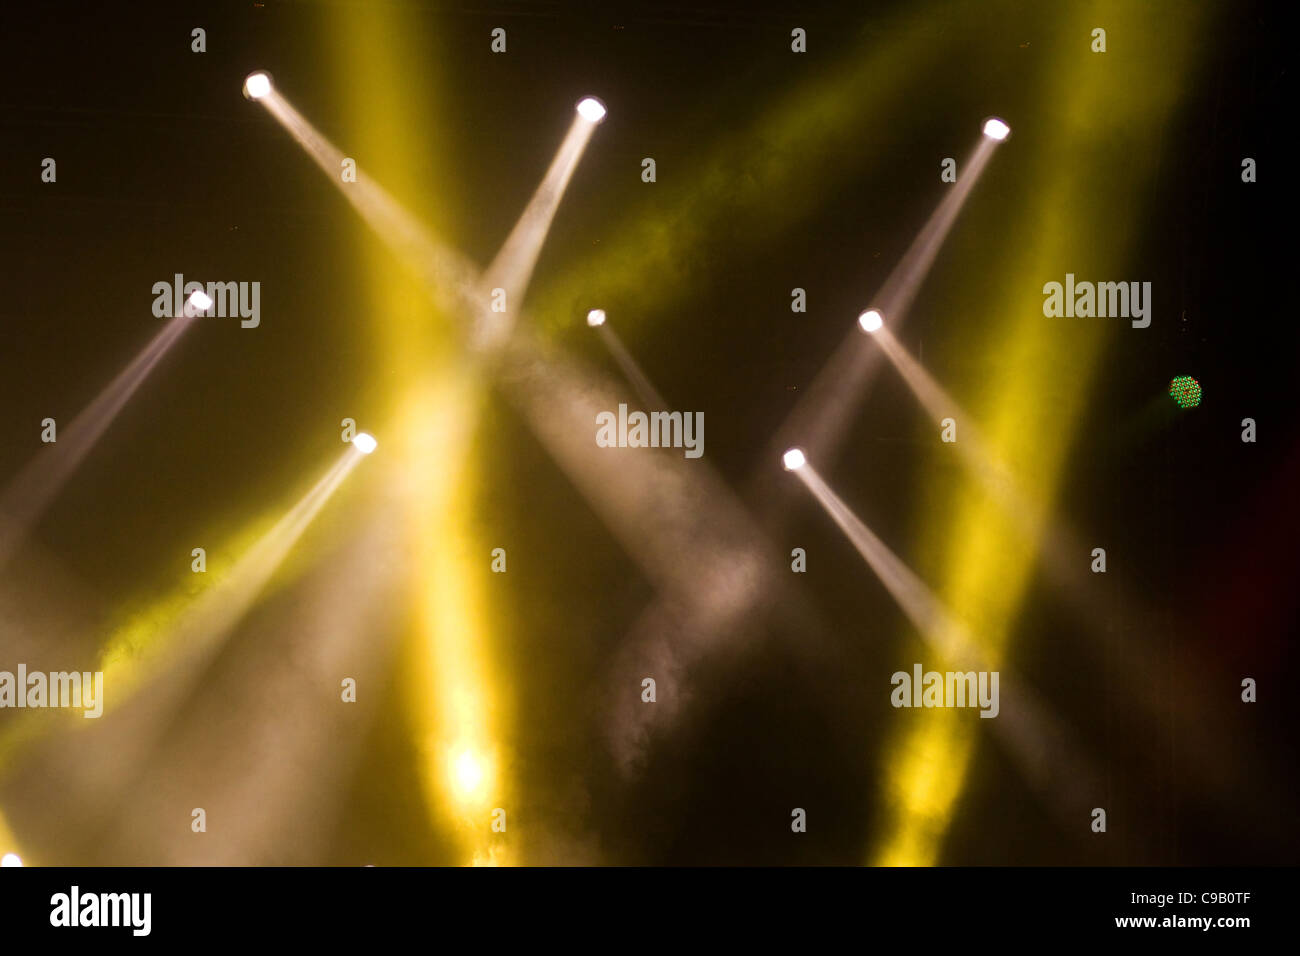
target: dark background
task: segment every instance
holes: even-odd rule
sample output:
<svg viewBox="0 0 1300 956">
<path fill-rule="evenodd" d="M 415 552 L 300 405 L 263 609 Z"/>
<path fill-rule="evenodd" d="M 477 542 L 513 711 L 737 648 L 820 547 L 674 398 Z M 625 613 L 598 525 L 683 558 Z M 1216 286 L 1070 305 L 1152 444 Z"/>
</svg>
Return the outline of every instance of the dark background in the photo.
<svg viewBox="0 0 1300 956">
<path fill-rule="evenodd" d="M 42 417 L 71 417 L 154 331 L 151 284 L 172 277 L 261 280 L 263 327 L 213 319 L 191 331 L 114 424 L 37 530 L 37 542 L 80 583 L 92 622 L 159 592 L 196 539 L 226 516 L 279 500 L 329 448 L 339 418 L 377 416 L 391 398 L 375 362 L 357 250 L 374 241 L 294 142 L 238 89 L 249 70 L 266 67 L 327 136 L 347 143 L 326 35 L 342 9 L 359 18 L 381 3 L 9 4 L 3 13 L 0 109 L 0 481 L 35 454 Z M 1149 330 L 1115 335 L 1091 381 L 1057 503 L 1074 525 L 1108 546 L 1112 573 L 1156 609 L 1161 627 L 1115 619 L 1115 632 L 1151 653 L 1158 672 L 1138 676 L 1168 719 L 1152 723 L 1111 670 L 1124 662 L 1088 654 L 1081 625 L 1044 585 L 1031 588 L 1009 644 L 1014 661 L 1071 724 L 1106 777 L 1113 806 L 1141 809 L 1142 833 L 1115 822 L 1106 841 L 1056 820 L 991 740 L 980 743 L 941 856 L 944 863 L 1294 863 L 1295 713 L 1287 698 L 1294 656 L 1297 439 L 1289 229 L 1282 220 L 1287 164 L 1278 136 L 1291 123 L 1279 15 L 1266 4 L 1230 4 L 1196 44 L 1199 66 L 1161 138 L 1162 170 L 1137 218 L 1133 275 L 1155 280 L 1157 317 Z M 880 747 L 893 731 L 884 677 L 899 666 L 890 642 L 906 622 L 837 531 L 807 499 L 793 497 L 799 542 L 818 557 L 802 585 L 827 625 L 817 651 L 774 626 L 701 663 L 690 718 L 656 741 L 643 775 L 623 782 L 605 753 L 595 687 L 651 589 L 507 402 L 492 394 L 477 435 L 483 539 L 510 542 L 509 594 L 493 596 L 494 655 L 517 695 L 511 772 L 532 809 L 612 863 L 859 863 L 879 839 Z M 395 3 L 439 66 L 441 110 L 426 195 L 398 193 L 417 213 L 437 195 L 441 231 L 480 264 L 489 261 L 531 193 L 579 95 L 597 91 L 611 107 L 563 202 L 535 274 L 539 300 L 554 276 L 575 271 L 596 241 L 613 241 L 623 211 L 672 202 L 711 141 L 755 120 L 781 91 L 867 44 L 892 42 L 885 25 L 901 5 L 670 5 Z M 708 459 L 739 490 L 764 463 L 770 437 L 936 202 L 935 158 L 961 152 L 992 103 L 1021 129 L 1052 121 L 1028 94 L 1050 69 L 1054 22 L 1033 4 L 1000 3 L 979 31 L 957 31 L 936 13 L 932 41 L 945 47 L 941 68 L 916 79 L 904 122 L 860 131 L 855 147 L 882 153 L 870 174 L 756 244 L 723 229 L 708 239 L 680 290 L 605 306 L 635 319 L 623 336 L 672 406 L 705 411 Z M 370 734 L 327 859 L 269 855 L 266 862 L 412 864 L 459 862 L 422 807 L 406 725 L 395 695 Z M 830 479 L 907 560 L 918 475 L 936 466 L 928 427 L 896 375 L 881 376 Z M 937 377 L 976 392 L 983 356 L 943 345 L 961 338 L 950 303 L 963 280 L 987 270 L 979 209 L 1017 200 L 1013 135 L 937 263 L 903 339 Z M 1211 793 L 1193 782 L 1186 761 L 1211 761 L 1161 673 L 1172 660 L 1195 662 L 1223 697 L 1202 706 L 1242 722 L 1224 788 Z M 1133 436 L 1129 426 L 1176 374 L 1195 374 L 1206 392 L 1202 406 Z M 567 321 L 555 337 L 595 364 L 612 364 L 581 323 Z M 90 837 L 49 850 L 61 862 L 104 862 Z M 1245 674 L 1258 679 L 1261 699 L 1241 719 L 1236 689 Z M 807 807 L 816 825 L 796 837 L 787 824 L 790 806 Z M 809 29 L 807 58 L 790 57 L 790 26 Z M 506 26 L 510 53 L 492 57 L 487 32 Z M 808 314 L 789 313 L 791 287 L 809 289 Z M 58 158 L 58 185 L 39 182 L 42 157 Z M 1260 182 L 1241 184 L 1240 159 L 1257 157 Z M 853 163 L 852 153 L 803 157 L 810 166 Z M 638 180 L 643 155 L 659 162 L 654 188 Z M 207 29 L 208 53 L 189 52 L 191 27 Z M 1259 443 L 1241 444 L 1239 421 L 1257 419 Z M 645 276 L 647 291 L 680 277 Z"/>
</svg>

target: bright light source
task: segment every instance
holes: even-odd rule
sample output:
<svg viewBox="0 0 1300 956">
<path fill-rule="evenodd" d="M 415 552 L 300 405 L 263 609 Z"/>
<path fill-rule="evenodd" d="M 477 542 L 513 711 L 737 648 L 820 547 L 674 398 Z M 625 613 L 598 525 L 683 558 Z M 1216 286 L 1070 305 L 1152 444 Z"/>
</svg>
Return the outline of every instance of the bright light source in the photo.
<svg viewBox="0 0 1300 956">
<path fill-rule="evenodd" d="M 1011 131 L 1009 125 L 1000 119 L 995 117 L 987 120 L 983 127 L 983 134 L 992 139 L 999 141 L 1005 140 Z"/>
<path fill-rule="evenodd" d="M 479 788 L 484 778 L 484 769 L 479 759 L 470 751 L 466 750 L 454 759 L 453 770 L 454 782 L 456 789 L 461 796 L 472 796 Z"/>
<path fill-rule="evenodd" d="M 802 467 L 806 464 L 806 458 L 801 449 L 793 448 L 786 451 L 783 456 L 783 463 L 786 470 L 794 471 Z"/>
<path fill-rule="evenodd" d="M 596 327 L 604 324 L 606 317 L 605 311 L 601 309 L 593 309 L 588 312 L 587 317 L 587 322 L 589 326 Z"/>
<path fill-rule="evenodd" d="M 377 448 L 377 440 L 368 433 L 362 432 L 354 436 L 351 443 L 363 454 L 369 455 Z"/>
<path fill-rule="evenodd" d="M 271 79 L 267 73 L 259 71 L 251 74 L 247 77 L 244 86 L 244 93 L 246 97 L 253 99 L 259 99 L 269 94 L 272 88 Z"/>
<path fill-rule="evenodd" d="M 586 97 L 577 104 L 577 111 L 584 119 L 593 124 L 601 122 L 607 113 L 606 108 L 600 100 L 594 97 Z"/>
<path fill-rule="evenodd" d="M 14 853 L 6 853 L 0 859 L 0 867 L 22 867 L 23 863 L 18 855 Z"/>
<path fill-rule="evenodd" d="M 882 328 L 883 324 L 883 319 L 879 311 L 873 309 L 869 309 L 859 314 L 858 323 L 864 332 L 873 333 Z"/>
<path fill-rule="evenodd" d="M 201 290 L 195 290 L 189 297 L 186 304 L 190 311 L 189 314 L 198 314 L 207 311 L 213 304 L 213 299 Z"/>
</svg>

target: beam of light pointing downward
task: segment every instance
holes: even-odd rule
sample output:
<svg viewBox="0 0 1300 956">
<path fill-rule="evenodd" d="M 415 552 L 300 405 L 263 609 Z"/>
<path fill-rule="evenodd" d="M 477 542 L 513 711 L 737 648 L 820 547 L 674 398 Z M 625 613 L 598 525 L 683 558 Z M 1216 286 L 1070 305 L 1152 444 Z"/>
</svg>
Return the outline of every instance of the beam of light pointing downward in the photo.
<svg viewBox="0 0 1300 956">
<path fill-rule="evenodd" d="M 776 434 L 777 448 L 799 439 L 814 458 L 824 463 L 833 459 L 835 450 L 846 431 L 878 365 L 878 356 L 862 342 L 859 335 L 851 333 L 822 369 Z M 1000 141 L 982 129 L 979 140 L 958 172 L 957 182 L 946 186 L 947 192 L 887 278 L 875 298 L 876 307 L 869 311 L 900 328 L 920 287 Z"/>
<path fill-rule="evenodd" d="M 211 305 L 211 300 L 198 291 L 190 297 L 194 308 L 184 308 L 181 314 L 170 318 L 128 365 L 57 435 L 57 440 L 43 448 L 11 482 L 0 497 L 0 569 L 6 563 L 131 397 L 194 320 L 194 316 Z"/>
<path fill-rule="evenodd" d="M 651 459 L 603 452 L 592 445 L 592 430 L 596 413 L 613 406 L 613 390 L 599 377 L 547 349 L 516 327 L 495 370 L 558 465 L 567 473 L 649 577 L 670 596 L 687 599 L 694 634 L 711 634 L 760 596 L 775 593 L 777 577 L 761 558 L 772 550 L 755 534 L 755 523 L 714 472 L 689 461 L 661 455 Z M 353 191 L 355 185 L 339 183 L 340 154 L 272 89 L 259 99 L 305 148 L 369 223 L 412 270 L 426 278 L 438 302 L 463 305 L 477 318 L 484 284 L 467 261 L 436 242 L 376 186 L 367 195 Z M 479 804 L 497 775 L 493 749 L 484 737 L 482 700 L 490 688 L 467 670 L 466 701 L 455 724 L 468 728 L 465 746 L 455 746 L 438 766 L 450 778 L 457 808 Z M 629 753 L 643 737 L 641 727 L 647 709 L 639 708 L 618 723 L 618 747 Z M 646 527 L 663 523 L 660 508 L 677 502 L 683 514 L 661 535 L 646 535 Z M 437 652 L 458 661 L 471 652 L 440 640 Z M 423 256 L 441 256 L 445 270 L 422 261 Z M 390 222 L 403 239 L 397 242 L 385 232 Z M 580 111 L 590 123 L 596 113 L 589 106 Z M 563 173 L 567 159 L 551 166 Z M 544 195 L 537 201 L 549 204 L 555 199 Z"/>
<path fill-rule="evenodd" d="M 1047 505 L 1014 480 L 1009 469 L 997 459 L 974 425 L 972 418 L 886 327 L 873 336 L 922 406 L 936 422 L 950 416 L 959 424 L 958 440 L 952 443 L 967 470 L 1040 556 L 1048 578 L 1098 641 L 1143 665 L 1124 670 L 1126 680 L 1170 668 L 1153 660 L 1143 646 L 1129 642 L 1119 646 L 1111 626 L 1109 604 L 1099 604 L 1085 558 L 1090 552 L 1077 532 L 1051 513 Z M 1213 754 L 1233 752 L 1230 739 L 1215 739 L 1218 727 L 1195 707 L 1200 695 L 1186 694 L 1187 720 L 1200 723 L 1206 728 L 1199 741 L 1205 758 L 1195 766 L 1222 766 L 1223 758 Z M 1147 627 L 1155 631 L 1159 626 L 1136 600 L 1120 598 L 1113 603 L 1124 610 L 1120 617 L 1131 622 L 1152 621 Z M 1202 677 L 1182 665 L 1174 665 L 1175 686 L 1187 688 L 1205 684 Z M 1140 701 L 1147 698 L 1134 686 L 1133 698 Z"/>
<path fill-rule="evenodd" d="M 355 182 L 345 182 L 342 177 L 344 154 L 303 117 L 274 86 L 269 86 L 252 98 L 263 106 L 305 150 L 332 183 L 409 270 L 421 279 L 436 306 L 447 314 L 454 314 L 472 300 L 478 288 L 477 269 L 470 260 L 440 241 L 358 165 Z M 252 74 L 246 84 L 246 90 L 260 74 Z"/>
<path fill-rule="evenodd" d="M 910 354 L 887 326 L 873 333 L 872 337 L 899 373 L 917 399 L 936 423 L 951 417 L 957 424 L 959 431 L 956 441 L 952 443 L 966 468 L 978 479 L 985 490 L 1032 541 L 1037 539 L 1041 532 L 1047 506 L 1017 487 L 1009 469 L 997 459 L 975 426 L 971 418 L 928 372 Z"/>
<path fill-rule="evenodd" d="M 783 458 L 785 467 L 799 477 L 876 574 L 921 635 L 948 659 L 956 660 L 970 655 L 970 642 L 961 638 L 962 628 L 945 610 L 925 585 L 852 511 L 834 492 L 815 470 L 802 449 L 789 449 Z"/>
<path fill-rule="evenodd" d="M 344 155 L 288 102 L 262 73 L 254 73 L 246 80 L 245 94 L 264 106 L 304 149 L 377 234 L 412 272 L 421 277 L 437 308 L 451 315 L 468 306 L 474 319 L 470 342 L 478 349 L 499 346 L 514 325 L 509 316 L 518 314 L 540 251 L 560 201 L 596 125 L 604 118 L 604 107 L 593 96 L 584 99 L 550 167 L 493 263 L 481 275 L 472 261 L 438 239 L 359 167 L 354 182 L 344 182 L 341 173 Z M 506 312 L 492 312 L 492 289 L 506 289 Z"/>
<path fill-rule="evenodd" d="M 596 328 L 598 334 L 628 380 L 646 410 L 666 410 L 667 406 L 664 400 L 653 385 L 612 327 L 606 322 L 604 310 L 593 310 L 589 314 L 588 323 Z M 591 316 L 598 313 L 600 318 L 598 322 L 592 322 Z"/>
<path fill-rule="evenodd" d="M 138 688 L 170 670 L 181 676 L 170 692 L 158 695 L 175 704 L 183 698 L 182 681 L 196 678 L 204 662 L 221 647 L 221 638 L 239 622 L 304 531 L 347 476 L 366 454 L 357 440 L 367 436 L 362 432 L 311 489 L 269 529 L 259 534 L 227 574 L 219 576 L 212 571 L 213 584 L 193 598 L 191 589 L 154 603 L 146 612 L 132 617 L 109 636 L 100 655 L 99 668 L 112 692 L 105 702 L 105 715 L 111 717 L 114 709 L 133 697 Z M 33 738 L 31 719 L 40 715 L 32 710 L 30 718 L 11 723 L 0 732 L 0 767 Z"/>
<path fill-rule="evenodd" d="M 368 499 L 350 525 L 348 542 L 332 550 L 287 599 L 249 627 L 250 642 L 240 647 L 237 667 L 228 672 L 207 671 L 205 682 L 118 805 L 123 809 L 97 855 L 126 864 L 213 865 L 307 862 L 326 852 L 358 753 L 380 706 L 362 696 L 355 707 L 320 709 L 322 695 L 337 694 L 341 674 L 365 687 L 382 678 L 390 664 L 396 630 L 392 618 L 399 612 L 401 579 L 391 574 L 389 560 L 405 530 L 405 518 L 395 497 Z M 210 817 L 222 820 L 220 841 L 193 840 L 187 828 L 156 827 L 153 822 L 189 811 L 189 804 L 177 805 L 182 790 L 204 793 L 203 805 Z M 287 696 L 277 690 L 293 684 L 301 691 Z M 282 837 L 292 833 L 291 847 Z"/>
<path fill-rule="evenodd" d="M 258 82 L 250 91 L 304 148 L 408 269 L 422 278 L 434 304 L 445 313 L 468 312 L 472 319 L 470 342 L 475 354 L 506 341 L 523 297 L 553 215 L 595 125 L 604 117 L 604 106 L 591 97 L 578 104 L 578 114 L 542 182 L 499 254 L 482 276 L 468 259 L 438 241 L 390 196 L 358 171 L 356 183 L 343 183 L 339 174 L 343 156 L 271 87 Z M 439 547 L 433 548 L 431 562 L 438 565 L 434 587 L 446 590 L 427 602 L 431 637 L 423 651 L 440 683 L 435 712 L 419 709 L 426 784 L 431 791 L 445 794 L 456 818 L 463 818 L 500 788 L 496 749 L 491 737 L 493 711 L 482 642 L 464 627 L 478 609 L 463 606 L 464 591 L 451 586 L 462 573 Z M 444 450 L 420 456 L 425 486 L 444 470 Z M 506 318 L 499 324 L 489 305 L 491 290 L 506 288 Z M 418 520 L 441 523 L 422 493 L 417 499 Z M 476 369 L 473 363 L 461 367 L 460 391 L 473 384 Z M 454 409 L 461 413 L 470 403 L 466 394 Z M 457 492 L 449 483 L 446 495 Z"/>
<path fill-rule="evenodd" d="M 172 638 L 158 650 L 169 651 L 187 660 L 206 659 L 252 606 L 262 590 L 293 547 L 330 498 L 367 453 L 357 440 L 366 435 L 362 432 L 314 484 L 234 565 L 229 573 L 187 609 Z M 136 650 L 111 641 L 104 654 L 105 681 L 115 669 L 139 671 Z M 114 683 L 119 689 L 128 686 L 142 674 L 120 674 Z"/>
<path fill-rule="evenodd" d="M 59 778 L 70 792 L 84 795 L 105 824 L 119 811 L 138 774 L 162 742 L 176 715 L 231 632 L 252 606 L 294 545 L 365 454 L 351 444 L 298 501 L 237 560 L 229 572 L 198 597 L 176 605 L 176 609 L 131 622 L 109 638 L 99 664 L 106 690 L 101 720 L 68 720 L 69 733 L 59 735 L 56 748 L 46 748 L 42 761 L 43 772 Z M 40 746 L 41 739 L 25 740 L 24 727 L 17 726 L 0 739 L 0 748 Z"/>
<path fill-rule="evenodd" d="M 494 260 L 484 273 L 478 297 L 481 303 L 474 343 L 477 348 L 484 349 L 499 345 L 513 325 L 512 317 L 521 314 L 525 292 L 560 202 L 596 126 L 604 118 L 605 108 L 597 99 L 589 97 L 580 102 L 570 127 L 543 179 Z M 505 289 L 507 307 L 504 312 L 493 312 L 491 306 L 493 289 Z"/>
<path fill-rule="evenodd" d="M 925 583 L 866 526 L 828 485 L 807 460 L 801 448 L 789 449 L 782 458 L 786 469 L 799 477 L 872 569 L 932 651 L 941 659 L 945 671 L 950 664 L 961 671 L 999 671 L 1003 692 L 1000 696 L 1000 713 L 989 723 L 1035 789 L 1052 797 L 1055 811 L 1066 821 L 1082 819 L 1090 798 L 1098 793 L 1098 776 L 1091 763 L 1079 755 L 1074 733 L 1053 714 L 1030 687 L 1004 664 L 987 656 L 967 628 L 943 604 Z M 1068 790 L 1058 786 L 1063 778 L 1072 781 Z"/>
</svg>

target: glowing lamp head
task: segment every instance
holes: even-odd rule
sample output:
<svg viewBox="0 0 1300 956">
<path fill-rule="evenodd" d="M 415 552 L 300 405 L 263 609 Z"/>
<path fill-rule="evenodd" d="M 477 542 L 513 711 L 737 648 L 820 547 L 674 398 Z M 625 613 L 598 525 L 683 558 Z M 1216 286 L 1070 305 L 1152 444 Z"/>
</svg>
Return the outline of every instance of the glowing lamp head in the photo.
<svg viewBox="0 0 1300 956">
<path fill-rule="evenodd" d="M 0 859 L 0 867 L 22 867 L 23 863 L 18 855 L 14 853 L 6 853 Z"/>
<path fill-rule="evenodd" d="M 600 309 L 592 309 L 587 314 L 587 324 L 592 327 L 602 326 L 606 320 L 606 314 L 604 310 Z"/>
<path fill-rule="evenodd" d="M 186 314 L 191 316 L 200 314 L 207 311 L 213 304 L 213 299 L 201 290 L 194 290 L 186 301 Z"/>
<path fill-rule="evenodd" d="M 244 86 L 244 95 L 250 99 L 260 99 L 268 95 L 273 88 L 269 74 L 262 71 L 251 73 L 246 79 Z"/>
<path fill-rule="evenodd" d="M 983 134 L 987 137 L 996 141 L 1003 141 L 1008 137 L 1011 131 L 1009 125 L 999 118 L 994 117 L 989 119 L 984 123 L 983 130 Z"/>
<path fill-rule="evenodd" d="M 374 452 L 377 446 L 377 440 L 370 433 L 361 432 L 354 436 L 352 443 L 355 448 L 363 454 L 368 455 Z"/>
<path fill-rule="evenodd" d="M 806 464 L 806 458 L 804 452 L 797 448 L 791 448 L 784 453 L 783 458 L 783 464 L 786 470 L 793 471 L 800 469 Z"/>
<path fill-rule="evenodd" d="M 880 312 L 874 309 L 868 309 L 860 314 L 858 320 L 858 324 L 864 332 L 873 334 L 883 327 L 883 318 Z"/>
<path fill-rule="evenodd" d="M 578 113 L 585 120 L 593 124 L 599 124 L 606 115 L 607 109 L 600 100 L 594 97 L 586 97 L 579 102 L 576 107 Z"/>
<path fill-rule="evenodd" d="M 1179 407 L 1185 409 L 1196 407 L 1201 401 L 1202 391 L 1198 381 L 1193 376 L 1178 376 L 1171 380 L 1169 387 L 1169 393 Z"/>
</svg>

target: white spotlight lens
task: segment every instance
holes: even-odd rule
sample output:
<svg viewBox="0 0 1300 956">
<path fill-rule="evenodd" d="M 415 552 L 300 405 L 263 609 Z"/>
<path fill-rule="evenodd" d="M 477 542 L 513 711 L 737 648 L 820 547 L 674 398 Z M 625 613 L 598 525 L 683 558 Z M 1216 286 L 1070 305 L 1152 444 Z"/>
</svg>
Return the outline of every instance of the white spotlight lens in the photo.
<svg viewBox="0 0 1300 956">
<path fill-rule="evenodd" d="M 994 140 L 1000 141 L 1005 140 L 1011 131 L 1009 126 L 1003 121 L 997 118 L 991 118 L 984 123 L 983 134 Z"/>
<path fill-rule="evenodd" d="M 0 857 L 0 867 L 22 867 L 23 863 L 18 855 L 13 853 L 7 853 Z"/>
<path fill-rule="evenodd" d="M 263 72 L 256 72 L 249 75 L 246 79 L 244 87 L 245 95 L 253 99 L 259 99 L 269 94 L 272 87 L 269 75 Z"/>
<path fill-rule="evenodd" d="M 194 314 L 204 312 L 213 305 L 213 299 L 201 290 L 195 290 L 187 300 L 187 304 Z"/>
<path fill-rule="evenodd" d="M 802 467 L 806 464 L 806 458 L 803 452 L 797 448 L 792 448 L 784 453 L 783 458 L 783 464 L 786 469 L 791 471 L 796 470 Z"/>
<path fill-rule="evenodd" d="M 879 330 L 883 325 L 883 319 L 881 315 L 877 310 L 870 309 L 861 313 L 858 319 L 858 323 L 864 332 L 873 333 Z"/>
<path fill-rule="evenodd" d="M 363 454 L 369 455 L 376 449 L 377 445 L 376 439 L 368 433 L 363 432 L 356 434 L 352 440 L 352 444 Z"/>
<path fill-rule="evenodd" d="M 606 317 L 605 311 L 601 309 L 593 309 L 588 312 L 587 317 L 587 322 L 589 326 L 596 327 L 604 324 Z"/>
<path fill-rule="evenodd" d="M 602 121 L 606 114 L 606 108 L 601 101 L 593 97 L 588 97 L 581 100 L 577 105 L 577 110 L 583 119 L 594 124 Z"/>
</svg>

